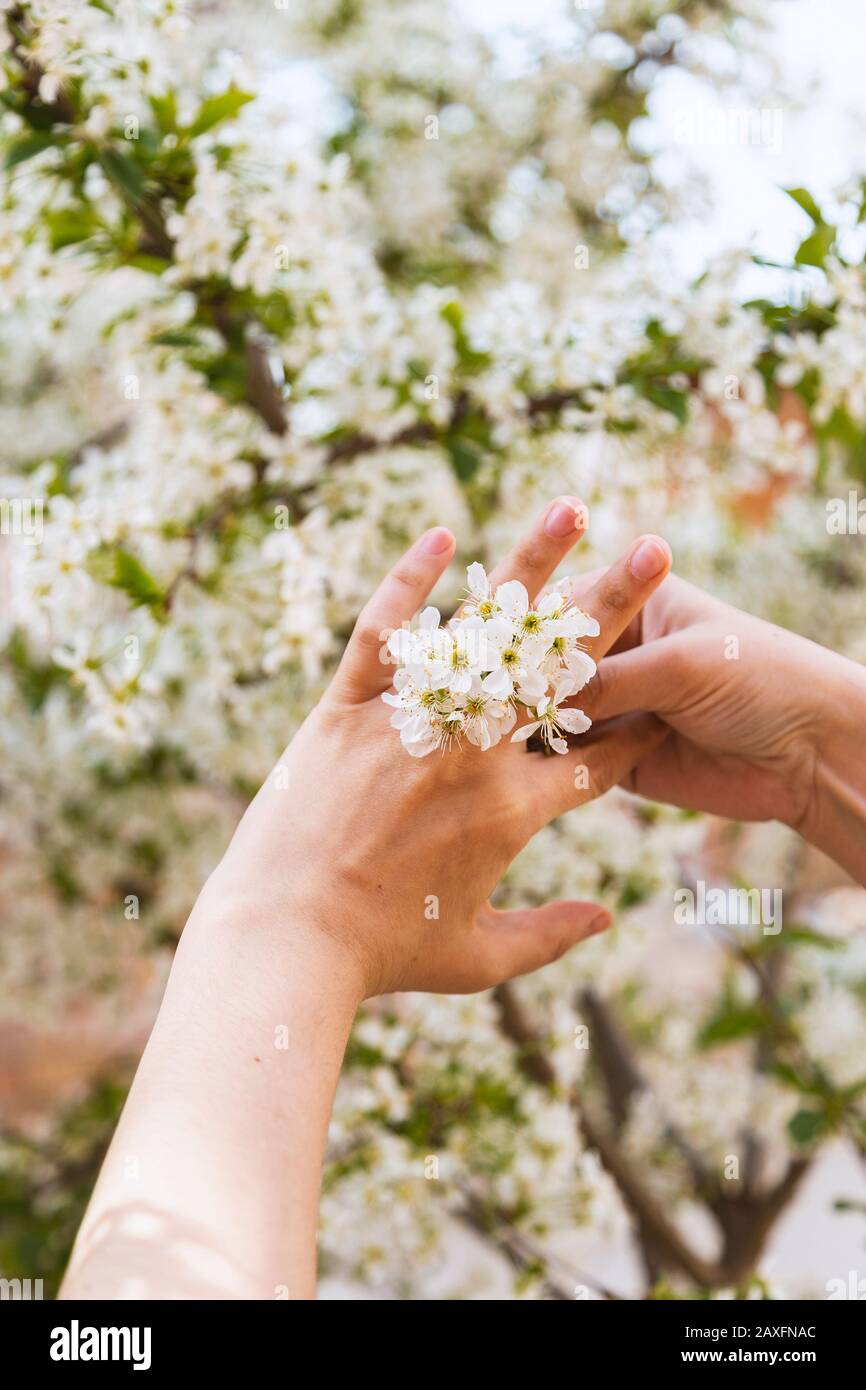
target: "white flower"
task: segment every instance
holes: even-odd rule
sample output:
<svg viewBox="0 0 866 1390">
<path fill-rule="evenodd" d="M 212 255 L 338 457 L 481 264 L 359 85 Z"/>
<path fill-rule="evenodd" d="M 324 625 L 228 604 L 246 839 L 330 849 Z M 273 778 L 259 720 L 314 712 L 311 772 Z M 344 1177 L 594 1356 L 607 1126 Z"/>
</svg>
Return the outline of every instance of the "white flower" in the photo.
<svg viewBox="0 0 866 1390">
<path fill-rule="evenodd" d="M 587 652 L 576 646 L 566 653 L 566 666 L 575 683 L 574 694 L 581 690 L 595 675 L 598 669 L 594 660 Z"/>
<path fill-rule="evenodd" d="M 490 648 L 491 668 L 483 678 L 482 685 L 485 693 L 497 699 L 504 700 L 510 699 L 520 681 L 531 678 L 529 667 L 525 664 L 526 658 L 512 632 L 509 630 L 500 634 L 494 634 Z"/>
<path fill-rule="evenodd" d="M 413 757 L 424 757 L 463 732 L 463 717 L 461 711 L 455 709 L 447 691 L 441 688 L 432 689 L 427 682 L 427 673 L 422 666 L 412 668 L 420 673 L 420 682 L 404 667 L 394 673 L 395 695 L 385 691 L 381 699 L 395 710 L 389 722 L 399 731 L 402 744 Z"/>
<path fill-rule="evenodd" d="M 525 616 L 529 608 L 529 597 L 525 586 L 519 581 L 508 581 L 497 587 L 495 595 L 495 603 L 504 616 L 516 624 L 520 623 Z"/>
<path fill-rule="evenodd" d="M 422 757 L 434 751 L 442 743 L 442 733 L 436 722 L 432 711 L 419 710 L 416 714 L 392 715 L 392 724 L 399 728 L 401 742 L 411 756 Z"/>
<path fill-rule="evenodd" d="M 557 753 L 564 754 L 568 752 L 568 743 L 562 735 L 563 731 L 575 734 L 585 733 L 591 726 L 591 721 L 580 709 L 559 709 L 560 702 L 577 692 L 577 682 L 569 674 L 565 674 L 556 681 L 552 696 L 545 695 L 536 706 L 536 719 L 518 729 L 512 736 L 512 742 L 525 741 L 538 731 L 545 742 Z"/>
<path fill-rule="evenodd" d="M 486 618 L 492 616 L 496 609 L 488 577 L 483 565 L 478 562 L 474 562 L 467 569 L 467 585 L 469 593 L 462 610 L 465 615 L 474 613 Z"/>
<path fill-rule="evenodd" d="M 598 622 L 582 609 L 569 602 L 561 591 L 554 591 L 542 597 L 537 609 L 545 618 L 544 634 L 549 640 L 546 668 L 552 676 L 561 661 L 578 683 L 574 692 L 583 688 L 596 674 L 596 663 L 581 645 L 581 638 L 599 636 L 600 630 Z"/>
<path fill-rule="evenodd" d="M 471 690 L 474 678 L 478 677 L 484 668 L 487 653 L 486 626 L 481 619 L 468 619 L 438 634 L 445 641 L 437 644 L 437 655 L 445 669 L 440 688 L 450 691 L 452 695 L 466 695 Z"/>
<path fill-rule="evenodd" d="M 599 622 L 581 608 L 570 602 L 561 590 L 554 590 L 542 597 L 537 609 L 548 621 L 545 629 L 555 634 L 577 639 L 588 636 L 595 637 L 600 633 Z"/>
<path fill-rule="evenodd" d="M 38 93 L 41 101 L 48 105 L 54 104 L 59 96 L 61 85 L 61 78 L 59 74 L 46 72 L 39 78 Z"/>
<path fill-rule="evenodd" d="M 512 703 L 496 700 L 486 695 L 479 682 L 470 692 L 461 708 L 466 737 L 474 745 L 485 751 L 496 744 L 510 731 L 516 720 L 516 711 Z"/>
<path fill-rule="evenodd" d="M 402 628 L 391 633 L 386 644 L 388 652 L 399 664 L 412 670 L 414 678 L 422 684 L 429 684 L 428 676 L 441 665 L 444 673 L 444 664 L 437 661 L 434 669 L 434 652 L 440 621 L 439 611 L 430 605 L 419 615 L 417 627 L 413 630 Z"/>
<path fill-rule="evenodd" d="M 469 597 L 460 616 L 443 629 L 438 609 L 430 607 L 421 612 L 415 627 L 390 634 L 386 650 L 398 664 L 393 693 L 386 693 L 382 699 L 394 709 L 391 720 L 408 752 L 420 757 L 462 736 L 485 752 L 496 745 L 515 725 L 519 705 L 533 709 L 538 718 L 514 737 L 524 739 L 539 727 L 545 740 L 560 751 L 567 749 L 561 731 L 580 732 L 590 724 L 579 711 L 561 710 L 557 706 L 595 674 L 595 664 L 579 644 L 579 637 L 598 632 L 598 624 L 558 591 L 546 597 L 536 610 L 531 608 L 526 587 L 518 581 L 506 581 L 493 594 L 484 568 L 476 562 L 467 571 Z"/>
</svg>

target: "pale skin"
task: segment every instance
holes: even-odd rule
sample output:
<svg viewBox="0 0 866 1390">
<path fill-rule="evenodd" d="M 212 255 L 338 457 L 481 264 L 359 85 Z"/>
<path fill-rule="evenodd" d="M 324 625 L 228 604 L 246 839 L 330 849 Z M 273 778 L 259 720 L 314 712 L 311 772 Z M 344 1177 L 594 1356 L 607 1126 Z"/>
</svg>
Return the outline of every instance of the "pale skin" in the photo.
<svg viewBox="0 0 866 1390">
<path fill-rule="evenodd" d="M 228 851 L 199 898 L 180 941 L 164 1000 L 76 1242 L 61 1294 L 65 1298 L 307 1298 L 314 1294 L 318 1195 L 329 1114 L 352 1018 L 364 997 L 397 990 L 476 991 L 545 965 L 610 924 L 609 913 L 593 902 L 560 902 L 529 910 L 497 912 L 488 901 L 511 859 L 548 820 L 615 785 L 666 736 L 666 727 L 649 713 L 628 714 L 569 756 L 548 757 L 507 741 L 484 753 L 472 747 L 416 761 L 403 752 L 380 697 L 392 677 L 381 656 L 384 633 L 412 618 L 454 556 L 455 540 L 437 527 L 420 538 L 383 582 L 362 613 L 330 689 L 302 726 L 243 818 Z M 585 604 L 602 626 L 596 654 L 616 640 L 669 570 L 671 553 L 663 540 L 642 537 L 588 592 Z M 490 578 L 518 579 L 537 595 L 586 527 L 586 510 L 577 498 L 556 499 Z M 577 761 L 588 769 L 589 787 L 574 785 Z M 438 918 L 424 913 L 431 894 L 438 898 Z"/>
<path fill-rule="evenodd" d="M 625 630 L 580 704 L 596 721 L 641 709 L 655 712 L 671 728 L 671 735 L 628 773 L 623 785 L 648 798 L 744 821 L 781 820 L 837 861 L 859 882 L 866 884 L 866 668 L 817 644 L 742 612 L 671 574 Z M 595 580 L 588 576 L 572 583 L 577 603 Z"/>
<path fill-rule="evenodd" d="M 485 753 L 473 748 L 416 761 L 403 754 L 379 697 L 391 678 L 381 659 L 382 635 L 417 612 L 454 553 L 453 538 L 439 527 L 419 540 L 382 584 L 362 614 L 331 688 L 304 724 L 245 816 L 221 864 L 207 883 L 183 933 L 164 1001 L 76 1243 L 62 1298 L 306 1298 L 314 1296 L 319 1185 L 330 1109 L 352 1018 L 363 998 L 394 990 L 475 991 L 542 966 L 609 924 L 609 915 L 595 903 L 563 902 L 518 912 L 496 912 L 488 901 L 510 860 L 545 822 L 620 782 L 647 796 L 742 819 L 784 819 L 866 882 L 866 782 L 861 731 L 866 725 L 866 673 L 854 664 L 728 607 L 668 576 L 671 552 L 659 538 L 641 537 L 610 570 L 575 581 L 576 599 L 600 621 L 601 636 L 588 645 L 603 665 L 578 702 L 599 722 L 567 757 L 547 757 L 507 742 Z M 587 518 L 577 499 L 556 499 L 491 578 L 520 578 L 535 595 L 581 534 Z M 589 769 L 589 789 L 574 788 L 578 761 Z M 725 659 L 723 641 L 738 636 L 739 658 Z M 438 919 L 423 911 L 432 894 L 438 899 Z M 289 1045 L 274 1046 L 278 1028 Z"/>
</svg>

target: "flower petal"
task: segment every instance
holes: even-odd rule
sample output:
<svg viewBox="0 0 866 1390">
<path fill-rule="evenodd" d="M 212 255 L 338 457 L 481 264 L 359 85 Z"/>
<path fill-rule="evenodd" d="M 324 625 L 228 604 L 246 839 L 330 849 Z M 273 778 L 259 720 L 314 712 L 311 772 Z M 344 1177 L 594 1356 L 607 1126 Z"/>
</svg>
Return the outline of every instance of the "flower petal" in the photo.
<svg viewBox="0 0 866 1390">
<path fill-rule="evenodd" d="M 585 733 L 591 726 L 592 722 L 580 709 L 562 709 L 557 712 L 557 723 L 566 731 L 573 734 Z"/>
<path fill-rule="evenodd" d="M 544 696 L 547 688 L 547 679 L 539 672 L 529 671 L 521 678 L 517 692 L 519 699 L 528 705 L 535 707 Z"/>
<path fill-rule="evenodd" d="M 564 605 L 564 596 L 560 593 L 550 592 L 542 596 L 537 605 L 537 610 L 543 617 L 551 617 L 560 613 Z"/>
<path fill-rule="evenodd" d="M 596 663 L 590 655 L 578 648 L 567 655 L 567 669 L 577 682 L 574 693 L 582 689 L 595 676 L 597 669 Z"/>
<path fill-rule="evenodd" d="M 478 562 L 474 562 L 467 567 L 467 578 L 469 591 L 475 598 L 483 600 L 489 597 L 489 583 L 484 566 Z"/>
<path fill-rule="evenodd" d="M 554 687 L 553 702 L 558 705 L 577 691 L 579 687 L 577 680 L 569 671 L 566 671 L 555 680 Z"/>
<path fill-rule="evenodd" d="M 412 634 L 402 627 L 392 632 L 387 641 L 387 650 L 395 661 L 404 664 L 410 660 L 414 651 L 414 639 Z"/>
<path fill-rule="evenodd" d="M 598 621 L 585 611 L 579 608 L 571 608 L 568 613 L 569 624 L 572 634 L 577 637 L 586 636 L 597 637 L 600 633 L 600 627 Z"/>
<path fill-rule="evenodd" d="M 505 667 L 501 667 L 489 673 L 482 681 L 482 689 L 488 694 L 497 699 L 508 699 L 513 691 L 513 683 Z"/>
<path fill-rule="evenodd" d="M 511 742 L 514 743 L 528 740 L 536 730 L 541 727 L 541 721 L 536 721 L 519 727 L 512 735 Z"/>
<path fill-rule="evenodd" d="M 529 600 L 528 593 L 525 587 L 520 581 L 512 580 L 501 585 L 497 588 L 495 596 L 496 602 L 506 616 L 513 619 L 522 618 L 529 609 Z"/>
</svg>

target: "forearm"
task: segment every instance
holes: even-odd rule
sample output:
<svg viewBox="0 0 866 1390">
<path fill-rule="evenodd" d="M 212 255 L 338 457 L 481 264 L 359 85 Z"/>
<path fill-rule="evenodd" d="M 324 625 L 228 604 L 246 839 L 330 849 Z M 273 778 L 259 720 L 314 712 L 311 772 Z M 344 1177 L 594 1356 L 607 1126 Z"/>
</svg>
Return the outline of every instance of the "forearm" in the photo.
<svg viewBox="0 0 866 1390">
<path fill-rule="evenodd" d="M 815 743 L 814 786 L 808 809 L 800 829 L 805 838 L 830 856 L 862 884 L 866 885 L 866 668 L 839 657 L 834 682 L 822 691 L 822 713 Z"/>
<path fill-rule="evenodd" d="M 67 1298 L 241 1298 L 312 1297 L 315 1285 L 315 1242 L 321 1169 L 333 1096 L 359 992 L 344 955 L 327 937 L 239 910 L 212 906 L 214 893 L 196 908 L 180 943 L 166 995 L 76 1243 L 61 1295 Z"/>
<path fill-rule="evenodd" d="M 329 1113 L 353 1014 L 362 997 L 404 989 L 462 993 L 485 989 L 558 959 L 564 950 L 609 925 L 609 914 L 591 902 L 566 902 L 498 913 L 488 899 L 514 855 L 549 819 L 584 800 L 565 758 L 554 777 L 549 763 L 506 736 L 492 741 L 484 756 L 408 760 L 399 748 L 382 698 L 394 674 L 383 668 L 381 634 L 406 629 L 449 564 L 456 542 L 444 528 L 432 528 L 396 564 L 362 611 L 333 681 L 247 809 L 219 870 L 205 891 L 183 935 L 162 1008 L 75 1247 L 63 1291 L 65 1297 L 304 1297 L 314 1293 L 317 1208 Z M 669 551 L 663 542 L 645 537 L 655 558 L 652 575 L 631 569 L 628 555 L 600 579 L 586 599 L 597 620 L 555 605 L 529 614 L 529 592 L 538 593 L 586 524 L 581 503 L 567 497 L 552 504 L 491 577 L 474 570 L 479 592 L 499 594 L 524 616 L 512 619 L 511 642 L 540 629 L 555 637 L 595 627 L 598 658 L 616 641 L 668 569 Z M 602 734 L 583 754 L 594 795 L 614 784 L 666 733 L 660 722 L 640 716 L 614 736 Z M 444 909 L 433 923 L 425 910 L 432 896 Z"/>
</svg>

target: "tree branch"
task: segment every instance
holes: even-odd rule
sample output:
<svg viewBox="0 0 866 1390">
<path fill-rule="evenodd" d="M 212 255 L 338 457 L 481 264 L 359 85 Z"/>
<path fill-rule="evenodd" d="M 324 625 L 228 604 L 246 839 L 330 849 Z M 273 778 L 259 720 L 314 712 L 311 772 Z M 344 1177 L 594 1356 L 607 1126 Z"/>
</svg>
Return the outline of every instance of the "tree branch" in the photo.
<svg viewBox="0 0 866 1390">
<path fill-rule="evenodd" d="M 617 1186 L 637 1225 L 646 1268 L 651 1272 L 659 1265 L 680 1270 L 699 1288 L 711 1289 L 736 1285 L 751 1274 L 775 1222 L 795 1194 L 810 1165 L 810 1158 L 794 1158 L 778 1185 L 760 1195 L 741 1187 L 729 1195 L 718 1180 L 712 1181 L 701 1159 L 670 1124 L 666 1135 L 688 1158 L 696 1192 L 716 1219 L 722 1239 L 722 1253 L 715 1262 L 698 1255 L 663 1212 L 612 1133 L 607 1132 L 576 1091 L 570 1098 L 587 1145 L 594 1149 Z M 616 1125 L 621 1126 L 636 1088 L 647 1089 L 606 1004 L 591 990 L 585 990 L 581 998 L 588 1000 L 598 1052 L 596 1058 Z M 494 990 L 501 1030 L 518 1047 L 518 1066 L 531 1081 L 549 1088 L 557 1086 L 555 1071 L 542 1050 L 541 1035 L 528 1016 L 511 984 L 506 983 Z"/>
<path fill-rule="evenodd" d="M 461 1223 L 493 1244 L 519 1274 L 539 1276 L 542 1288 L 551 1300 L 572 1301 L 575 1297 L 575 1290 L 581 1284 L 594 1289 L 606 1299 L 615 1300 L 618 1296 L 604 1286 L 580 1274 L 563 1269 L 560 1278 L 550 1271 L 551 1256 L 541 1246 L 506 1222 L 496 1210 L 490 1210 L 479 1196 L 465 1186 L 461 1188 L 465 1205 L 455 1213 Z"/>
</svg>

